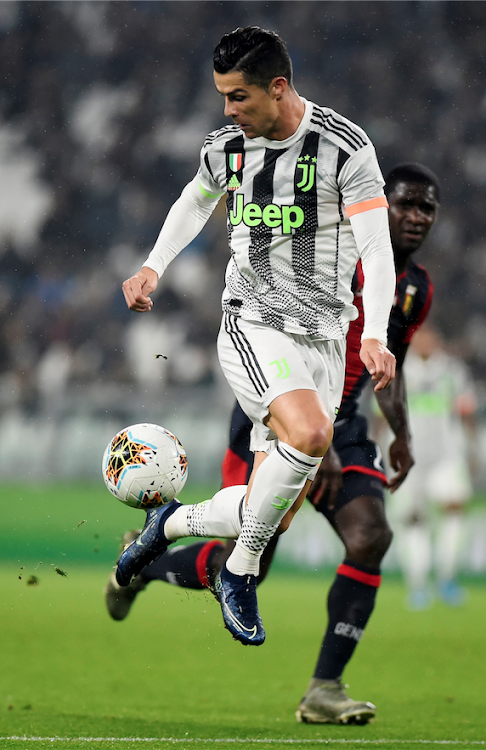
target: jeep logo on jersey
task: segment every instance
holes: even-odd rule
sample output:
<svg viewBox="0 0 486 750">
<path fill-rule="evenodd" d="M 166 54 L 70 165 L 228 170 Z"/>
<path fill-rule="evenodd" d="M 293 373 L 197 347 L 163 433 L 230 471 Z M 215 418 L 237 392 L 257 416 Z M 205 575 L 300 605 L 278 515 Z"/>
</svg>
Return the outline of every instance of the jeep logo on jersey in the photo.
<svg viewBox="0 0 486 750">
<path fill-rule="evenodd" d="M 244 204 L 244 196 L 238 193 L 236 200 L 232 209 L 229 213 L 229 218 L 232 225 L 235 226 L 241 223 L 249 227 L 255 227 L 262 223 L 269 228 L 276 228 L 282 226 L 282 234 L 291 234 L 293 229 L 297 229 L 302 226 L 305 216 L 302 208 L 294 205 L 290 206 L 285 205 L 281 206 L 272 203 L 262 207 L 255 203 L 250 203 Z"/>
<path fill-rule="evenodd" d="M 315 179 L 315 173 L 317 158 L 315 157 L 311 157 L 307 154 L 298 158 L 297 169 L 302 169 L 302 179 L 297 185 L 303 192 L 307 192 L 313 187 Z"/>
</svg>

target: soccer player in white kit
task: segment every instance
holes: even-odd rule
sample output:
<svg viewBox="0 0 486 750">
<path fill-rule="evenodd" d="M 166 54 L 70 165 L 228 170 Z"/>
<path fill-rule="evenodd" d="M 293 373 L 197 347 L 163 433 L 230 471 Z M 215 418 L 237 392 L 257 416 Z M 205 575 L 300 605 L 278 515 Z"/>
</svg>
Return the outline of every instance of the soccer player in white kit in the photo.
<svg viewBox="0 0 486 750">
<path fill-rule="evenodd" d="M 408 590 L 408 601 L 411 609 L 424 609 L 432 604 L 433 594 L 430 588 L 430 576 L 434 568 L 439 597 L 448 604 L 457 606 L 463 603 L 465 594 L 456 581 L 464 536 L 465 506 L 473 492 L 471 466 L 474 462 L 471 448 L 476 444 L 475 417 L 477 398 L 470 374 L 465 364 L 458 358 L 448 353 L 438 330 L 428 323 L 416 333 L 404 368 L 406 377 L 408 409 L 416 461 L 413 470 L 394 496 L 391 508 L 396 530 L 396 545 Z"/>
<path fill-rule="evenodd" d="M 140 536 L 121 554 L 116 573 L 118 585 L 125 585 L 181 535 L 236 537 L 237 543 L 215 584 L 226 627 L 243 644 L 260 645 L 266 637 L 257 607 L 256 583 L 261 553 L 279 526 L 285 528 L 300 505 L 332 438 L 334 415 L 340 404 L 344 378 L 346 332 L 357 312 L 352 303 L 351 280 L 360 257 L 365 275 L 363 294 L 365 321 L 360 355 L 379 391 L 394 377 L 395 359 L 386 346 L 387 325 L 395 288 L 395 274 L 382 177 L 373 147 L 363 130 L 335 112 L 301 98 L 293 87 L 291 62 L 284 43 L 276 33 L 249 26 L 224 35 L 213 54 L 215 86 L 225 100 L 225 112 L 234 122 L 208 135 L 201 151 L 200 170 L 171 208 L 152 252 L 140 271 L 122 284 L 129 309 L 148 313 L 153 305 L 150 297 L 169 262 L 199 233 L 221 198 L 226 195 L 230 256 L 222 302 L 223 318 L 218 340 L 218 353 L 222 369 L 243 409 L 253 422 L 252 443 L 256 458 L 244 509 L 238 519 L 240 498 L 233 487 L 223 500 L 185 507 L 176 500 L 150 512 Z"/>
</svg>

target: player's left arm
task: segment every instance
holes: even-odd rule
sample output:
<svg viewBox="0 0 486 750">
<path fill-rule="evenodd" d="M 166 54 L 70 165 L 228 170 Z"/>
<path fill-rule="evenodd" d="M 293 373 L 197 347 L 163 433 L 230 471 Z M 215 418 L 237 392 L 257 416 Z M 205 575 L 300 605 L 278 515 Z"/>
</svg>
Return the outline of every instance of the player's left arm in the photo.
<svg viewBox="0 0 486 750">
<path fill-rule="evenodd" d="M 372 143 L 363 131 L 358 130 L 360 138 L 366 142 L 364 146 L 348 154 L 337 176 L 337 185 L 343 199 L 356 243 L 364 275 L 363 297 L 364 319 L 364 328 L 361 338 L 362 345 L 360 357 L 370 373 L 377 392 L 389 384 L 395 374 L 395 359 L 387 347 L 388 321 L 395 293 L 396 279 L 388 219 L 388 203 L 383 190 L 384 182 Z"/>
<path fill-rule="evenodd" d="M 364 327 L 361 339 L 360 357 L 370 373 L 377 393 L 387 386 L 395 376 L 395 357 L 387 347 L 387 331 L 390 312 L 395 294 L 396 278 L 388 221 L 386 197 L 385 196 L 348 207 L 347 211 L 361 260 L 364 276 L 363 297 L 364 319 Z"/>
<path fill-rule="evenodd" d="M 411 436 L 408 417 L 405 375 L 403 369 L 403 362 L 408 345 L 404 345 L 399 352 L 396 352 L 397 361 L 396 376 L 388 389 L 377 392 L 376 397 L 381 410 L 395 436 L 390 446 L 389 453 L 391 467 L 396 472 L 388 482 L 388 487 L 392 493 L 398 489 L 406 478 L 415 461 L 413 456 Z"/>
</svg>

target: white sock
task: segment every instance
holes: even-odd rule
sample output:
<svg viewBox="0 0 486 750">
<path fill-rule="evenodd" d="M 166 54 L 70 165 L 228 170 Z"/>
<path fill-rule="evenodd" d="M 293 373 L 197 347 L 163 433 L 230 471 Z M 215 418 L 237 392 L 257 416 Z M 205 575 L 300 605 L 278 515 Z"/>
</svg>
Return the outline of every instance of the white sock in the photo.
<svg viewBox="0 0 486 750">
<path fill-rule="evenodd" d="M 226 563 L 228 570 L 237 575 L 253 574 L 258 575 L 260 557 L 269 540 L 274 534 L 281 520 L 300 494 L 310 472 L 321 463 L 322 457 L 311 457 L 284 443 L 280 442 L 275 450 L 263 462 L 256 471 L 243 520 L 242 528 L 235 547 Z"/>
<path fill-rule="evenodd" d="M 457 512 L 453 513 L 448 512 L 441 518 L 436 538 L 436 549 L 435 560 L 437 577 L 440 582 L 445 582 L 453 580 L 456 576 L 463 537 L 463 515 Z"/>
<path fill-rule="evenodd" d="M 397 534 L 397 550 L 400 555 L 403 572 L 409 590 L 414 591 L 422 591 L 426 589 L 432 565 L 432 548 L 429 530 L 425 524 L 418 523 L 402 528 Z"/>
<path fill-rule="evenodd" d="M 244 500 L 247 489 L 246 485 L 237 485 L 219 490 L 213 497 L 201 503 L 190 505 L 182 505 L 166 520 L 164 527 L 164 534 L 169 541 L 174 541 L 180 538 L 189 536 L 206 537 L 219 537 L 236 539 L 241 531 L 241 519 L 244 506 Z"/>
</svg>

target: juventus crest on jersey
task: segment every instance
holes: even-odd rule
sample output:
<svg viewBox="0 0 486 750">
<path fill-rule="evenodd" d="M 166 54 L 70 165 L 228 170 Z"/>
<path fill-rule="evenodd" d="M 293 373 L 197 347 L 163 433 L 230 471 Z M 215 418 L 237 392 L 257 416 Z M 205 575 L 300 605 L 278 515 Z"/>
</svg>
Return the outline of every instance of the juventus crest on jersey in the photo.
<svg viewBox="0 0 486 750">
<path fill-rule="evenodd" d="M 274 141 L 261 137 L 248 139 L 237 125 L 230 125 L 212 133 L 207 137 L 201 152 L 200 186 L 204 193 L 227 194 L 228 233 L 231 256 L 226 273 L 226 287 L 223 297 L 223 309 L 237 316 L 261 322 L 291 333 L 314 335 L 327 339 L 339 339 L 345 337 L 349 321 L 357 317 L 352 301 L 351 282 L 359 256 L 345 208 L 383 196 L 383 181 L 373 146 L 364 131 L 332 110 L 305 101 L 305 114 L 296 132 L 286 140 Z"/>
</svg>

